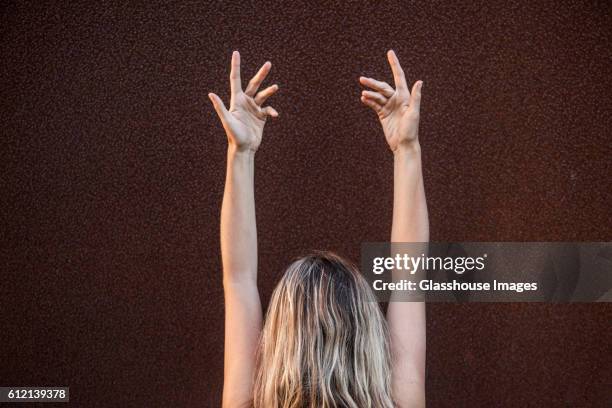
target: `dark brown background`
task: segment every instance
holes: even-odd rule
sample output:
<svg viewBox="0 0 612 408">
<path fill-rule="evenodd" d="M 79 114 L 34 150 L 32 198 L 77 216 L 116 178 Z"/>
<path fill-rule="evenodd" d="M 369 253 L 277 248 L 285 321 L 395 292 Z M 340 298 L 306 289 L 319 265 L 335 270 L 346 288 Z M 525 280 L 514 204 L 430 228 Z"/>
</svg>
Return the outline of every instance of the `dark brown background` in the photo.
<svg viewBox="0 0 612 408">
<path fill-rule="evenodd" d="M 66 6 L 2 2 L 0 59 L 2 136 L 0 213 L 2 217 L 0 385 L 70 385 L 72 406 L 218 407 L 222 384 L 223 308 L 218 236 L 218 219 L 225 167 L 225 137 L 205 94 L 213 90 L 227 101 L 230 51 L 241 50 L 245 80 L 268 59 L 274 63 L 271 77 L 282 89 L 272 100 L 282 117 L 268 124 L 256 163 L 256 189 L 262 291 L 265 302 L 288 260 L 312 249 L 332 249 L 358 261 L 360 242 L 388 240 L 391 215 L 392 161 L 374 115 L 359 104 L 359 74 L 391 80 L 384 51 L 395 48 L 411 83 L 424 79 L 421 133 L 432 240 L 611 241 L 611 94 L 610 63 L 611 7 L 608 1 L 570 2 L 431 2 L 367 5 L 238 2 L 233 4 L 189 1 L 181 4 L 150 2 L 140 6 L 105 2 Z M 428 406 L 607 406 L 610 402 L 610 353 L 612 308 L 607 304 L 437 304 L 428 306 Z"/>
</svg>

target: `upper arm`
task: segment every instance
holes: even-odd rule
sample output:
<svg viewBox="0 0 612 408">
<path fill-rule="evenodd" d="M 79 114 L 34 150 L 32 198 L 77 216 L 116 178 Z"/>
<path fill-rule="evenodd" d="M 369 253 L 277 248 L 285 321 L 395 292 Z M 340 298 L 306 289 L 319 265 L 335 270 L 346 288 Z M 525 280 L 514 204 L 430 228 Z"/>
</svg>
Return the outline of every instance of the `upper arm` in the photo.
<svg viewBox="0 0 612 408">
<path fill-rule="evenodd" d="M 411 302 L 391 301 L 388 306 L 387 317 L 389 327 L 392 362 L 392 388 L 394 397 L 401 408 L 425 407 L 425 369 L 426 347 L 425 314 L 425 302 Z"/>
<path fill-rule="evenodd" d="M 252 399 L 252 389 L 258 343 L 262 325 L 262 310 L 258 290 L 256 284 L 249 282 L 243 283 L 224 283 L 225 303 L 225 337 L 223 406 L 228 408 L 250 406 Z"/>
</svg>

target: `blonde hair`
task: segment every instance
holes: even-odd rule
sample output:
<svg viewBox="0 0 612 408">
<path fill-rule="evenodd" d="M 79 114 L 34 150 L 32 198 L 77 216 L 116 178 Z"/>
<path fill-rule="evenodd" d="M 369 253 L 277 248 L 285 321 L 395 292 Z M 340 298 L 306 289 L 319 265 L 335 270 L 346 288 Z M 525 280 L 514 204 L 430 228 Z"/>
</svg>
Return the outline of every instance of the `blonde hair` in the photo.
<svg viewBox="0 0 612 408">
<path fill-rule="evenodd" d="M 274 291 L 268 309 L 259 347 L 254 388 L 254 408 L 358 408 L 371 407 L 382 408 L 393 407 L 391 391 L 389 337 L 385 319 L 371 289 L 364 278 L 354 266 L 333 253 L 321 252 L 298 259 L 290 265 Z"/>
</svg>

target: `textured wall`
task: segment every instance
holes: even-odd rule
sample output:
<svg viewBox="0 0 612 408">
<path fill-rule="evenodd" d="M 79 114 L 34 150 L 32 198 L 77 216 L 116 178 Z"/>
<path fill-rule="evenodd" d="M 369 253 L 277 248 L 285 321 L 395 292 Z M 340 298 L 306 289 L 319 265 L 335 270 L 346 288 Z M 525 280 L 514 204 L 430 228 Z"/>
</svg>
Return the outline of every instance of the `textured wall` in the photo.
<svg viewBox="0 0 612 408">
<path fill-rule="evenodd" d="M 359 103 L 359 74 L 391 79 L 384 51 L 395 48 L 410 80 L 424 79 L 421 132 L 433 240 L 611 241 L 612 176 L 610 42 L 612 22 L 610 2 L 507 1 L 374 3 L 366 5 L 237 2 L 233 4 L 190 1 L 178 4 L 151 1 L 139 6 L 102 2 L 65 5 L 3 2 L 0 6 L 0 113 L 2 132 L 0 156 L 1 274 L 0 385 L 69 385 L 74 406 L 218 407 L 222 385 L 223 311 L 218 235 L 218 219 L 225 166 L 225 138 L 205 93 L 212 90 L 227 99 L 230 51 L 241 50 L 245 80 L 267 59 L 273 62 L 272 78 L 282 89 L 272 100 L 282 117 L 268 125 L 256 161 L 256 192 L 260 246 L 260 272 L 264 302 L 289 259 L 314 248 L 331 249 L 357 260 L 361 241 L 386 240 L 390 232 L 392 160 L 374 115 Z M 607 304 L 559 305 L 542 304 L 428 305 L 428 406 L 606 406 L 610 401 L 610 353 L 612 308 Z"/>
</svg>

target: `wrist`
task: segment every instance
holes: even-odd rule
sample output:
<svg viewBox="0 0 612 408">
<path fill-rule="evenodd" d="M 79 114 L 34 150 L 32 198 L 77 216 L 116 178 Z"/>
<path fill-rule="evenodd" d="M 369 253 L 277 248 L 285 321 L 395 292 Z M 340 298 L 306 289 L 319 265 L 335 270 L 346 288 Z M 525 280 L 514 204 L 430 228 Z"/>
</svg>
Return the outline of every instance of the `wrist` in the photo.
<svg viewBox="0 0 612 408">
<path fill-rule="evenodd" d="M 420 155 L 421 151 L 421 147 L 417 139 L 409 143 L 399 144 L 393 151 L 394 157 L 407 156 L 411 156 Z"/>
<path fill-rule="evenodd" d="M 255 154 L 255 150 L 251 149 L 247 147 L 242 147 L 235 145 L 237 144 L 229 143 L 228 146 L 228 156 L 234 158 L 243 158 L 241 157 L 249 158 L 253 158 Z"/>
</svg>

